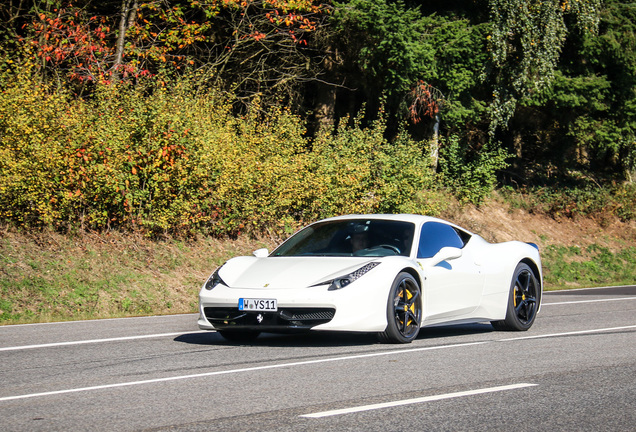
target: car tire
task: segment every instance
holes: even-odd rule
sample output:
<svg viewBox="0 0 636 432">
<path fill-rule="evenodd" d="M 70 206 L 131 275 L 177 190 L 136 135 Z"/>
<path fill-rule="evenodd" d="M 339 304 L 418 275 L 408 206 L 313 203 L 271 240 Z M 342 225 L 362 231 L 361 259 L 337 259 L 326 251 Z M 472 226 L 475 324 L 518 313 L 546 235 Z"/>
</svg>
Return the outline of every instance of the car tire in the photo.
<svg viewBox="0 0 636 432">
<path fill-rule="evenodd" d="M 256 339 L 260 335 L 260 331 L 242 330 L 218 330 L 217 332 L 224 338 L 229 341 L 234 342 L 250 342 Z"/>
<path fill-rule="evenodd" d="M 496 330 L 511 331 L 527 331 L 534 323 L 539 306 L 540 300 L 540 286 L 535 274 L 531 268 L 525 263 L 519 263 L 516 268 L 511 282 L 507 305 L 506 316 L 504 320 L 490 322 Z"/>
<path fill-rule="evenodd" d="M 378 334 L 379 340 L 384 343 L 409 343 L 413 341 L 419 333 L 422 315 L 422 299 L 421 290 L 419 284 L 413 276 L 406 272 L 400 272 L 393 282 L 388 298 L 386 311 L 387 317 L 387 326 L 385 331 Z"/>
</svg>

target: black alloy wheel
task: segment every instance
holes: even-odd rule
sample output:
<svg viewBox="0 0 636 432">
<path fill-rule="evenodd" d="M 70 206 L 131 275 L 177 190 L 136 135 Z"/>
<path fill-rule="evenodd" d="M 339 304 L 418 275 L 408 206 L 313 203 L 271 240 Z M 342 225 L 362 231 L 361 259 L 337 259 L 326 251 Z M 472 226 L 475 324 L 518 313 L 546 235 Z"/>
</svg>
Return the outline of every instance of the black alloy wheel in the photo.
<svg viewBox="0 0 636 432">
<path fill-rule="evenodd" d="M 534 273 L 530 267 L 524 263 L 520 263 L 515 270 L 511 283 L 506 316 L 505 320 L 492 322 L 493 327 L 498 330 L 526 331 L 532 326 L 535 320 L 539 305 L 540 299 L 540 286 Z"/>
<path fill-rule="evenodd" d="M 419 332 L 422 316 L 422 299 L 421 290 L 418 283 L 412 275 L 406 272 L 400 272 L 392 284 L 387 303 L 387 329 L 383 332 L 378 334 L 380 341 L 388 343 L 409 343 L 416 338 Z"/>
</svg>

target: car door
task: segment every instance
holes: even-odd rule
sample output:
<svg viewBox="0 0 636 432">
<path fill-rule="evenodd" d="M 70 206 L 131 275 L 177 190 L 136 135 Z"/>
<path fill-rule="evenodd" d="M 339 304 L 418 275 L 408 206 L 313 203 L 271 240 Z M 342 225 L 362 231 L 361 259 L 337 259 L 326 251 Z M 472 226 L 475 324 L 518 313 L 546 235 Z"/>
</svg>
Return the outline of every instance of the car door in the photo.
<svg viewBox="0 0 636 432">
<path fill-rule="evenodd" d="M 427 321 L 441 320 L 468 315 L 477 308 L 481 300 L 483 290 L 484 276 L 470 245 L 470 235 L 451 226 L 440 222 L 430 221 L 423 224 L 420 233 L 417 256 L 417 260 L 425 275 L 424 286 L 424 301 L 425 316 Z M 434 257 L 444 247 L 456 248 L 461 250 L 461 256 L 450 258 L 437 263 Z"/>
</svg>

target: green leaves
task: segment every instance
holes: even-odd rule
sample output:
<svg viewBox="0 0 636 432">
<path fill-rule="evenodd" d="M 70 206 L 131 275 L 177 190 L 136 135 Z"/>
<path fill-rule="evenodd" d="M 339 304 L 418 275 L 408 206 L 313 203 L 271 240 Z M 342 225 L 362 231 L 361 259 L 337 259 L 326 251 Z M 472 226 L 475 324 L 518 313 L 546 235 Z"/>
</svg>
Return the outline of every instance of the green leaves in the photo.
<svg viewBox="0 0 636 432">
<path fill-rule="evenodd" d="M 460 201 L 480 204 L 492 191 L 496 185 L 496 172 L 508 166 L 506 160 L 511 156 L 498 146 L 492 145 L 483 148 L 478 152 L 472 152 L 467 149 L 465 144 L 461 143 L 457 136 L 451 136 L 447 143 L 440 151 L 440 169 L 442 182 L 453 191 Z"/>
<path fill-rule="evenodd" d="M 517 103 L 551 83 L 568 30 L 565 20 L 566 15 L 574 15 L 579 31 L 596 32 L 600 10 L 600 0 L 554 0 L 550 1 L 536 0 L 532 1 L 516 0 L 489 0 L 492 29 L 489 47 L 494 75 L 491 79 L 494 85 L 493 99 L 490 107 L 491 115 L 490 132 L 492 136 L 498 128 L 505 128 L 512 117 Z"/>
<path fill-rule="evenodd" d="M 588 30 L 581 34 L 571 34 L 564 48 L 564 53 L 551 85 L 545 87 L 525 100 L 523 104 L 542 114 L 546 120 L 540 127 L 547 135 L 543 144 L 547 149 L 547 156 L 563 169 L 589 171 L 599 176 L 617 179 L 633 179 L 636 166 L 636 41 L 634 37 L 636 9 L 633 4 L 614 0 L 604 2 L 597 37 Z M 531 145 L 533 139 L 529 136 L 526 140 Z M 559 160 L 560 155 L 567 155 L 565 160 Z"/>
<path fill-rule="evenodd" d="M 376 95 L 383 89 L 389 97 L 400 97 L 420 78 L 426 78 L 434 75 L 434 52 L 427 36 L 427 27 L 431 22 L 423 17 L 418 8 L 407 8 L 403 1 L 391 2 L 384 0 L 375 1 L 365 0 L 355 0 L 345 3 L 335 3 L 336 7 L 334 21 L 339 39 L 346 42 L 340 49 L 348 53 L 347 58 L 355 68 L 360 70 L 363 85 L 375 87 Z M 425 77 L 423 71 L 427 71 Z"/>
</svg>

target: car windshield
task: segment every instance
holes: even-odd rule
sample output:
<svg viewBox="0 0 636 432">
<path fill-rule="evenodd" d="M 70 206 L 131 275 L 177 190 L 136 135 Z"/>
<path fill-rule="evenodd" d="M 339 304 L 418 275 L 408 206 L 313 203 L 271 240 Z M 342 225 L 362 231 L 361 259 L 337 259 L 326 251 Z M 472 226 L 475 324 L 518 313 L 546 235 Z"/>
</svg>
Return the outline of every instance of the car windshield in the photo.
<svg viewBox="0 0 636 432">
<path fill-rule="evenodd" d="M 413 242 L 414 224 L 401 221 L 370 219 L 349 219 L 343 220 L 321 222 L 310 226 L 297 233 L 272 252 L 271 256 L 361 256 L 378 257 L 395 255 L 409 256 Z"/>
</svg>

